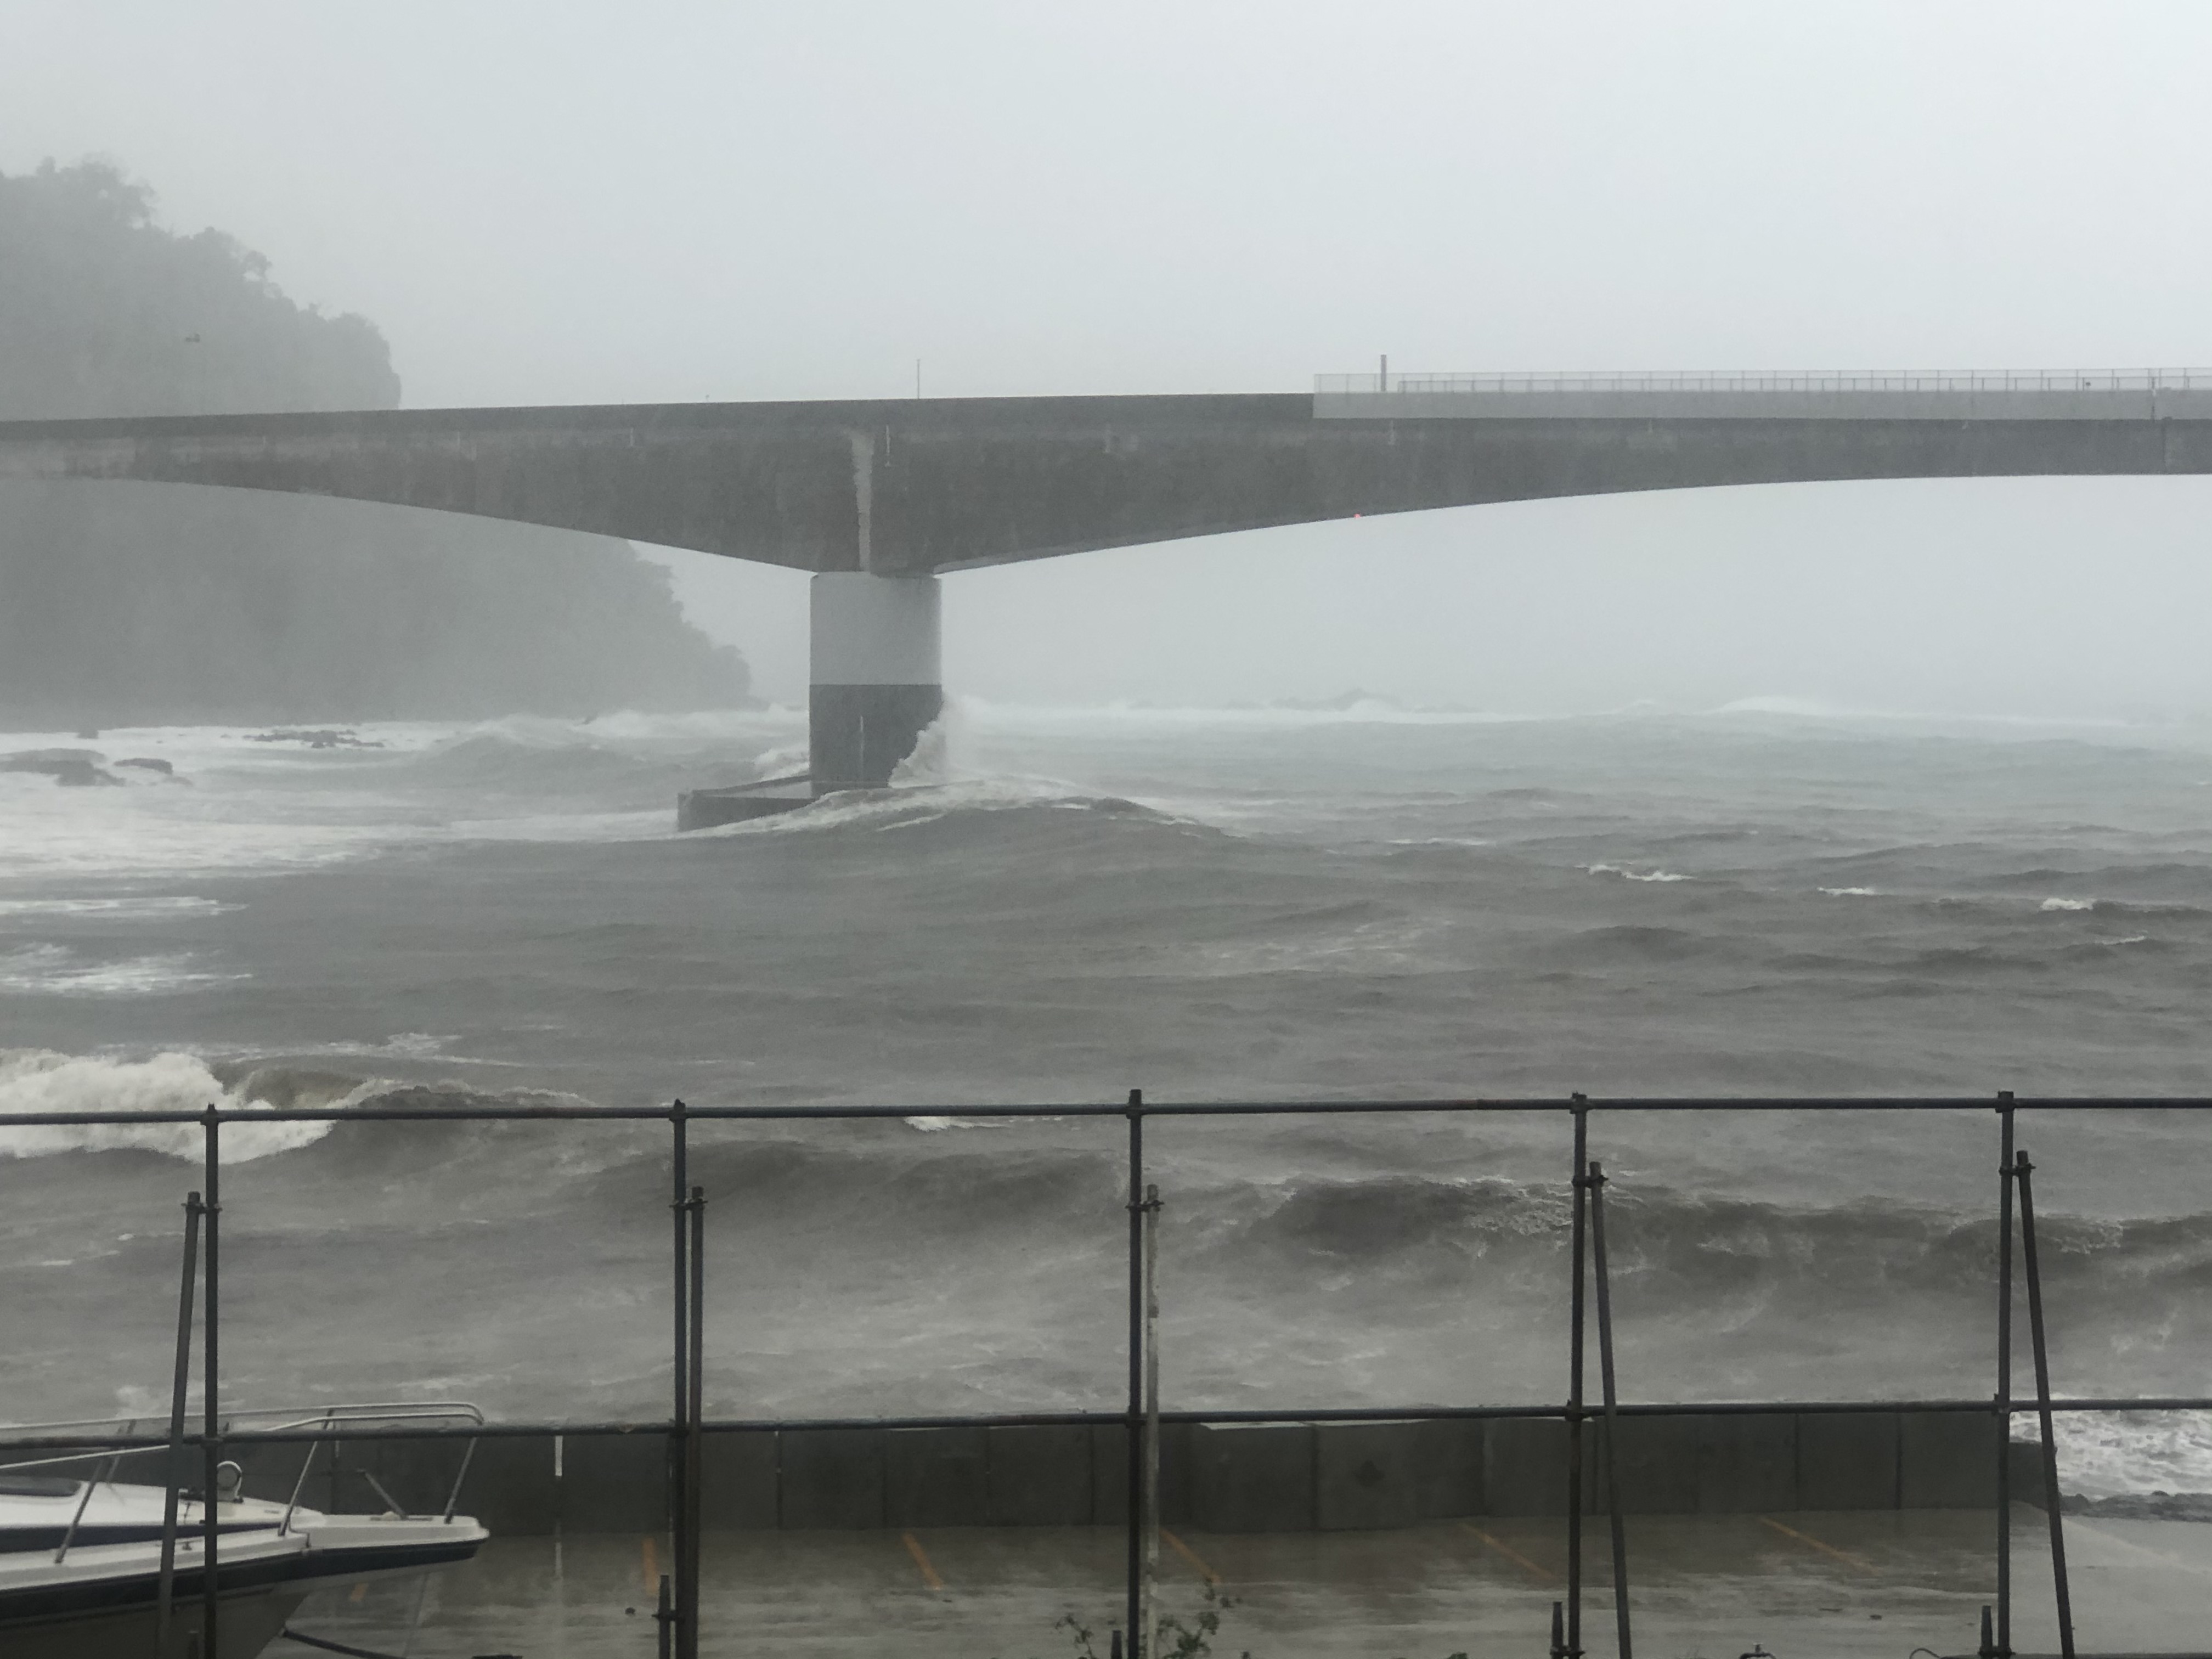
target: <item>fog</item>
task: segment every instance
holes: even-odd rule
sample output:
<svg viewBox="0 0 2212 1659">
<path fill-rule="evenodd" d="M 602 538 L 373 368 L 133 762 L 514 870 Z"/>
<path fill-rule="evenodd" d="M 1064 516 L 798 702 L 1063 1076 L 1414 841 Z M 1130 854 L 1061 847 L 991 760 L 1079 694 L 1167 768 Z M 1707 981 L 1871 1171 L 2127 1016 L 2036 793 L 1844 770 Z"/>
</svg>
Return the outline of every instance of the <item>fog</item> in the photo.
<svg viewBox="0 0 2212 1659">
<path fill-rule="evenodd" d="M 2203 6 L 1231 4 L 655 4 L 46 3 L 0 0 L 0 169 L 106 152 L 148 179 L 179 228 L 216 224 L 268 254 L 289 293 L 379 324 L 414 405 L 902 395 L 950 395 L 1294 389 L 1387 352 L 1401 369 L 2092 366 L 2212 362 L 2212 222 L 2197 210 L 2212 108 L 2200 93 L 2212 16 Z M 1491 507 L 1237 536 L 957 576 L 947 594 L 947 684 L 1005 700 L 1236 702 L 1368 691 L 1415 703 L 1541 709 L 1784 697 L 1857 707 L 2097 716 L 2186 714 L 2212 703 L 2197 632 L 2211 596 L 2200 481 L 2023 481 L 1723 490 Z M 803 687 L 802 580 L 671 554 L 694 615 L 752 654 L 762 689 L 791 697 Z"/>
<path fill-rule="evenodd" d="M 1759 697 L 1876 713 L 2169 721 L 2212 716 L 2212 658 L 2203 641 L 2212 608 L 2212 478 L 2056 479 L 1793 484 L 1515 503 L 1246 532 L 961 574 L 946 580 L 947 680 L 957 693 L 1012 702 L 1224 705 L 1336 699 L 1355 690 L 1403 704 L 1526 714 L 1600 711 L 1641 702 L 1696 711 Z M 789 702 L 804 697 L 805 576 L 662 550 L 694 619 L 746 651 L 760 691 Z"/>
</svg>

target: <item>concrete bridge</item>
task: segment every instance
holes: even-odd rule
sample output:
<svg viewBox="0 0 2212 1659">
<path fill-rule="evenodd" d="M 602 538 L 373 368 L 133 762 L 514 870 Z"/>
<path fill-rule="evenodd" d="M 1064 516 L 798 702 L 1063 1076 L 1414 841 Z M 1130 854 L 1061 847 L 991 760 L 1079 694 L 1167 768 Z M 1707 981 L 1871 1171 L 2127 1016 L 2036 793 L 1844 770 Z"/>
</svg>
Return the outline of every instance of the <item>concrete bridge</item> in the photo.
<svg viewBox="0 0 2212 1659">
<path fill-rule="evenodd" d="M 2212 370 L 2112 373 L 1322 377 L 1313 395 L 1146 396 L 632 405 L 194 416 L 0 423 L 0 477 L 132 480 L 313 494 L 516 520 L 813 571 L 810 725 L 812 789 L 882 785 L 941 708 L 939 579 L 943 573 L 1087 550 L 1350 516 L 1599 493 L 1817 480 L 2212 472 Z"/>
</svg>

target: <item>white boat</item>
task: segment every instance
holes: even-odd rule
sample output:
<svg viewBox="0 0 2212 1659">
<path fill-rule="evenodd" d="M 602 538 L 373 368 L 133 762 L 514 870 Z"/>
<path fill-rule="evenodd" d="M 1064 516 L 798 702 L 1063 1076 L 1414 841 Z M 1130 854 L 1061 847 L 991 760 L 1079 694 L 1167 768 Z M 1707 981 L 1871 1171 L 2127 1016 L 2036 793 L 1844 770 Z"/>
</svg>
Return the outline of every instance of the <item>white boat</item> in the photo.
<svg viewBox="0 0 2212 1659">
<path fill-rule="evenodd" d="M 178 1494 L 173 1525 L 168 1488 L 96 1478 L 115 1473 L 112 1462 L 88 1480 L 45 1461 L 0 1469 L 0 1654 L 13 1659 L 206 1659 L 200 1648 L 207 1581 L 204 1554 L 206 1509 L 199 1492 Z M 448 1503 L 440 1514 L 328 1514 L 291 1502 L 249 1498 L 236 1492 L 235 1466 L 228 1466 L 215 1505 L 217 1659 L 254 1659 L 277 1638 L 306 1597 L 319 1589 L 429 1571 L 472 1558 L 489 1534 Z M 307 1425 L 337 1427 L 387 1419 L 366 1408 L 340 1408 L 305 1419 Z M 165 1541 L 170 1559 L 167 1638 L 156 1649 L 163 1593 Z"/>
</svg>

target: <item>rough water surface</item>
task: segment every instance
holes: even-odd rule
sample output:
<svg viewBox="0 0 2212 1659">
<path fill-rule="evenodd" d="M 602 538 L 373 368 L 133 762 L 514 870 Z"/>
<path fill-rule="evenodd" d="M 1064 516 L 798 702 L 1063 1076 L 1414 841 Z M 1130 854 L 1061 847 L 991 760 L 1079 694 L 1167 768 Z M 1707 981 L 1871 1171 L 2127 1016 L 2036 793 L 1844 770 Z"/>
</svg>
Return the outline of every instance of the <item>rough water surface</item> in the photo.
<svg viewBox="0 0 2212 1659">
<path fill-rule="evenodd" d="M 1105 1406 L 1118 1386 L 1124 1195 L 1118 1124 L 963 1119 L 963 1103 L 1295 1097 L 2212 1092 L 2212 732 L 1850 718 L 1780 708 L 1537 720 L 1391 712 L 969 709 L 932 773 L 895 795 L 838 797 L 781 820 L 677 837 L 677 789 L 788 769 L 804 722 L 790 713 L 360 728 L 366 746 L 315 747 L 203 728 L 102 734 L 100 752 L 169 761 L 97 789 L 0 773 L 0 1110 L 551 1097 L 637 1104 L 881 1102 L 914 1107 L 908 1119 L 697 1128 L 692 1169 L 711 1194 L 709 1411 L 731 1414 Z M 666 1131 L 648 1127 L 358 1123 L 234 1130 L 225 1182 L 225 1390 L 245 1402 L 456 1394 L 511 1415 L 590 1417 L 665 1408 Z M 1164 1379 L 1176 1405 L 1462 1402 L 1555 1397 L 1563 1384 L 1567 1141 L 1560 1118 L 1379 1116 L 1156 1123 L 1149 1150 L 1164 1197 Z M 1995 1119 L 1991 1116 L 1601 1115 L 1592 1133 L 1610 1175 L 1624 1389 L 1634 1398 L 1985 1395 L 1992 1363 Z M 167 1378 L 180 1221 L 196 1128 L 0 1130 L 0 1417 L 21 1420 L 152 1408 Z M 2212 1347 L 2212 1119 L 2139 1112 L 2021 1121 L 2037 1173 L 2061 1392 L 2204 1392 Z M 2094 1492 L 2212 1488 L 2212 1423 L 2178 1416 L 2068 1425 L 2069 1485 Z"/>
</svg>

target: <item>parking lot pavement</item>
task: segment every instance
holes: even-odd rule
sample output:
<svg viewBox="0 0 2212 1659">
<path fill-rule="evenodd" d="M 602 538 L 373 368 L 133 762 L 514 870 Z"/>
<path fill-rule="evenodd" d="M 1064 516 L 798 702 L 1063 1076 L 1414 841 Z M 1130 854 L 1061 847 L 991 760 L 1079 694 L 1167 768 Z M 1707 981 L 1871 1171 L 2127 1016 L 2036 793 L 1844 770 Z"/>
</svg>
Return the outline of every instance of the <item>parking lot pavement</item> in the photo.
<svg viewBox="0 0 2212 1659">
<path fill-rule="evenodd" d="M 702 1654 L 790 1659 L 896 1650 L 902 1659 L 1079 1659 L 1083 1629 L 1103 1659 L 1121 1613 L 1122 1535 L 1111 1528 L 710 1534 L 703 1548 Z M 1965 1510 L 1631 1518 L 1626 1526 L 1634 1635 L 1646 1659 L 1732 1659 L 1760 1648 L 1780 1659 L 1904 1659 L 1916 1647 L 1945 1656 L 1971 1654 L 1994 1583 L 1990 1515 Z M 1175 1528 L 1162 1537 L 1158 1574 L 1160 1612 L 1193 1628 L 1209 1612 L 1218 1620 L 1209 1650 L 1224 1659 L 1444 1659 L 1454 1654 L 1541 1656 L 1547 1650 L 1551 1604 L 1565 1595 L 1565 1530 L 1558 1519 L 1482 1519 L 1386 1532 L 1216 1536 Z M 411 1659 L 649 1659 L 658 1646 L 653 1613 L 667 1545 L 654 1536 L 590 1534 L 493 1540 L 477 1562 L 431 1578 L 320 1595 L 294 1622 L 307 1633 Z M 2170 1522 L 2069 1521 L 2067 1538 L 2081 1651 L 2184 1650 L 2212 1634 L 2212 1527 Z M 2013 1517 L 2016 1650 L 2057 1652 L 2046 1530 L 2042 1515 L 2022 1506 Z M 1601 1516 L 1587 1534 L 1583 1646 L 1595 1659 L 1615 1653 L 1607 1531 Z M 280 1641 L 270 1659 L 314 1650 Z"/>
</svg>

